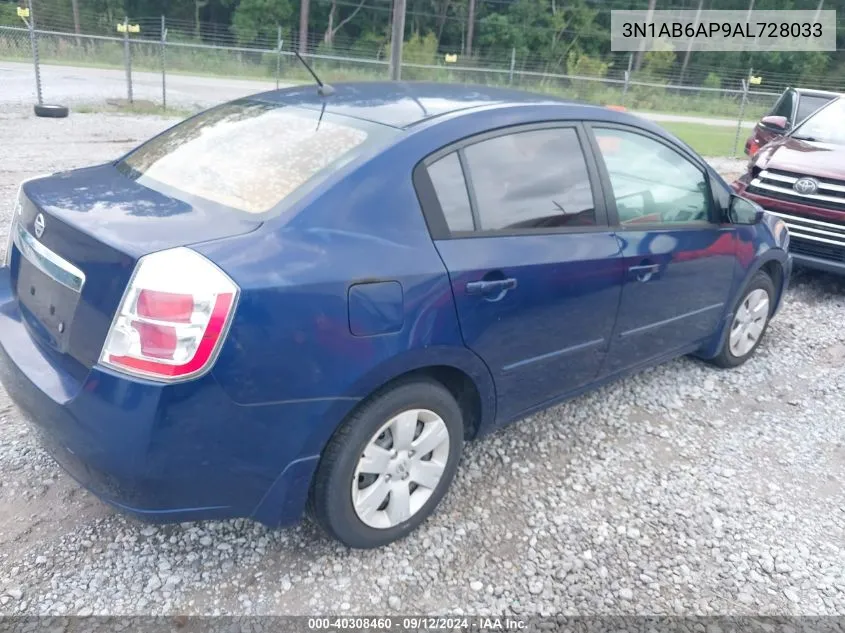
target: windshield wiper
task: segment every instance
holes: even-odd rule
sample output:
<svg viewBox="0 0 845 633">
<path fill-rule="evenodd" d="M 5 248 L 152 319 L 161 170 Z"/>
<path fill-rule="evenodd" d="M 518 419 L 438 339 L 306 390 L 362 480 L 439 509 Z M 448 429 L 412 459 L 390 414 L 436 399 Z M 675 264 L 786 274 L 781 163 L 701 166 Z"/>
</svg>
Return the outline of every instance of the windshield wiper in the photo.
<svg viewBox="0 0 845 633">
<path fill-rule="evenodd" d="M 793 135 L 792 137 L 793 139 L 807 141 L 811 142 L 815 142 L 819 139 L 814 138 L 816 137 L 809 136 Z"/>
</svg>

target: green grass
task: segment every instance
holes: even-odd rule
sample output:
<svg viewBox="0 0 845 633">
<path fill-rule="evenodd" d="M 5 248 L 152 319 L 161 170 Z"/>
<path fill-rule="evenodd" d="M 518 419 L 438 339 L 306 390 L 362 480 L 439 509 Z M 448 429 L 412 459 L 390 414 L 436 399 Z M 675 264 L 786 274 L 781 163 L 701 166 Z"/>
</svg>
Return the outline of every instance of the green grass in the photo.
<svg viewBox="0 0 845 633">
<path fill-rule="evenodd" d="M 736 127 L 712 126 L 702 124 L 665 122 L 660 125 L 687 143 L 701 155 L 711 157 L 720 157 L 733 156 L 736 133 Z M 749 130 L 743 129 L 740 134 L 739 147 L 737 151 L 741 152 Z"/>
<path fill-rule="evenodd" d="M 174 108 L 170 107 L 163 109 L 160 104 L 145 100 L 134 100 L 131 104 L 125 99 L 113 99 L 102 103 L 84 104 L 73 106 L 72 110 L 77 113 L 85 114 L 106 113 L 111 113 L 137 115 L 153 115 L 169 117 L 187 118 L 196 112 L 185 108 Z"/>
</svg>

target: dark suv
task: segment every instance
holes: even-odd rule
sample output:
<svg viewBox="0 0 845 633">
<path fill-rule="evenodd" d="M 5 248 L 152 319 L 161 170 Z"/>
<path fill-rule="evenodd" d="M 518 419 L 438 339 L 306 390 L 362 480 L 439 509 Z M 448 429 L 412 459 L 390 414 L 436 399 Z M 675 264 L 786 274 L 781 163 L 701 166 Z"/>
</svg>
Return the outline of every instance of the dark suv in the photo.
<svg viewBox="0 0 845 633">
<path fill-rule="evenodd" d="M 796 263 L 845 275 L 845 124 L 845 96 L 828 103 L 789 133 L 767 145 L 751 158 L 748 172 L 731 185 L 739 194 L 756 202 L 770 212 L 786 221 L 790 235 L 790 249 Z"/>
<path fill-rule="evenodd" d="M 745 153 L 752 157 L 764 145 L 799 125 L 808 117 L 821 107 L 839 96 L 839 93 L 824 91 L 793 88 L 787 88 L 778 100 L 772 110 L 757 123 L 751 135 L 747 140 L 745 146 Z"/>
</svg>

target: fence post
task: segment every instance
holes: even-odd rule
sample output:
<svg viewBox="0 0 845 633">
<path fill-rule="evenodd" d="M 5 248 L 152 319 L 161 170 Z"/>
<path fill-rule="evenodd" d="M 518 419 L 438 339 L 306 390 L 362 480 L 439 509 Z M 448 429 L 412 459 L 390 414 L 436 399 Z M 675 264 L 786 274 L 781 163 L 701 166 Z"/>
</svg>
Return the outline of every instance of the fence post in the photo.
<svg viewBox="0 0 845 633">
<path fill-rule="evenodd" d="M 749 89 L 750 79 L 753 74 L 753 68 L 749 70 L 749 74 L 747 78 L 742 80 L 742 94 L 738 118 L 737 128 L 733 152 L 733 156 L 735 159 L 738 150 L 743 120 Z"/>
<path fill-rule="evenodd" d="M 161 57 L 162 92 L 162 107 L 166 112 L 166 40 L 167 36 L 166 19 L 163 14 L 161 17 L 161 45 L 160 49 Z"/>
<path fill-rule="evenodd" d="M 276 89 L 279 89 L 280 79 L 281 62 L 283 41 L 282 36 L 282 26 L 278 24 L 277 31 L 277 52 L 276 75 Z"/>
<path fill-rule="evenodd" d="M 513 47 L 511 57 L 510 63 L 509 78 L 509 85 L 513 84 L 513 79 L 515 67 L 515 47 Z"/>
<path fill-rule="evenodd" d="M 130 104 L 133 103 L 132 81 L 131 74 L 131 55 L 129 39 L 129 28 L 128 17 L 125 17 L 123 26 L 124 44 L 124 59 L 126 75 L 128 100 Z"/>
<path fill-rule="evenodd" d="M 620 105 L 624 106 L 631 76 L 631 72 L 633 63 L 633 54 L 629 54 L 629 58 L 628 67 L 626 71 L 624 71 L 624 80 L 622 96 Z"/>
<path fill-rule="evenodd" d="M 401 72 L 402 54 L 404 39 L 406 12 L 406 0 L 394 0 L 392 32 L 391 37 L 390 70 L 390 79 L 396 81 L 401 80 Z"/>
<path fill-rule="evenodd" d="M 29 19 L 27 23 L 31 42 L 35 79 L 36 83 L 37 101 L 39 105 L 43 105 L 40 72 L 39 49 L 38 51 L 37 34 L 35 28 L 35 21 L 32 0 L 27 0 L 27 7 L 29 11 Z"/>
</svg>

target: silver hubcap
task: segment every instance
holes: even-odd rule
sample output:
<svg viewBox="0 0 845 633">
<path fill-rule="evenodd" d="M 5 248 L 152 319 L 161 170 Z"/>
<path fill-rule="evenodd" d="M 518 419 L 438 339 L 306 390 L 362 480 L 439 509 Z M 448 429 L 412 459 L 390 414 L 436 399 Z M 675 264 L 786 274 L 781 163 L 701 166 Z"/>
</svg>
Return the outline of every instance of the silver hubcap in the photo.
<svg viewBox="0 0 845 633">
<path fill-rule="evenodd" d="M 355 511 L 360 520 L 370 527 L 384 529 L 393 527 L 410 518 L 422 508 L 442 478 L 449 456 L 450 441 L 448 429 L 440 416 L 430 410 L 414 409 L 400 413 L 387 422 L 375 433 L 366 446 L 356 468 L 352 483 L 352 500 Z"/>
<path fill-rule="evenodd" d="M 756 289 L 747 295 L 745 299 L 738 309 L 733 322 L 730 335 L 730 351 L 736 357 L 742 357 L 749 353 L 761 336 L 769 315 L 769 297 L 767 291 L 760 289 Z"/>
</svg>

